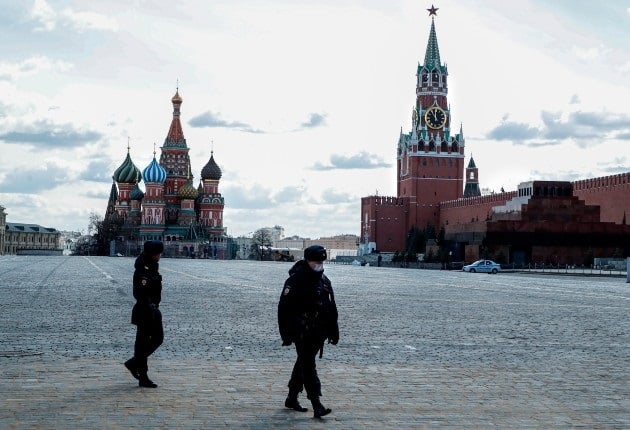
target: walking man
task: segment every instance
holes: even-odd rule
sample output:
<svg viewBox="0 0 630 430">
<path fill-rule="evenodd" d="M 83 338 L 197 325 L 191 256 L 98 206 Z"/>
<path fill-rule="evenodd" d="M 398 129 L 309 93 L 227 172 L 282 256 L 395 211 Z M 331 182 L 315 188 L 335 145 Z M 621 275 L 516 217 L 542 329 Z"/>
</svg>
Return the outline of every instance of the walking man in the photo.
<svg viewBox="0 0 630 430">
<path fill-rule="evenodd" d="M 163 343 L 163 334 L 162 317 L 159 306 L 161 300 L 162 278 L 158 271 L 160 256 L 164 249 L 162 241 L 152 240 L 144 243 L 143 251 L 137 258 L 135 262 L 135 271 L 133 277 L 133 294 L 136 301 L 132 311 L 131 323 L 137 326 L 136 338 L 134 348 L 134 356 L 124 363 L 134 378 L 138 379 L 140 387 L 156 388 L 157 384 L 150 380 L 147 373 L 148 369 L 147 358 Z"/>
<path fill-rule="evenodd" d="M 325 247 L 314 245 L 304 249 L 304 259 L 295 263 L 289 271 L 289 278 L 285 281 L 278 307 L 279 330 L 284 346 L 288 346 L 295 342 L 297 357 L 288 385 L 289 393 L 285 403 L 285 407 L 302 412 L 308 411 L 298 402 L 298 395 L 304 388 L 313 407 L 315 419 L 330 414 L 331 409 L 324 407 L 320 401 L 321 393 L 321 384 L 316 371 L 316 356 L 319 351 L 322 355 L 325 340 L 336 346 L 339 339 L 338 315 L 331 283 L 324 273 L 323 263 L 327 258 Z"/>
</svg>

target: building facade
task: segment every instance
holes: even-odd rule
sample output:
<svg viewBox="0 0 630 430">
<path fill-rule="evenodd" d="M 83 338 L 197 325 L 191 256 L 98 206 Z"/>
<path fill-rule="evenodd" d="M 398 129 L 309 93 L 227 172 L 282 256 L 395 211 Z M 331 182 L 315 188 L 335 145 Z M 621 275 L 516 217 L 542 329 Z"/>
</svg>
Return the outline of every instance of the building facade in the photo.
<svg viewBox="0 0 630 430">
<path fill-rule="evenodd" d="M 173 115 L 158 161 L 154 150 L 153 159 L 143 171 L 137 168 L 131 159 L 129 146 L 126 158 L 113 174 L 113 182 L 103 224 L 118 232 L 110 253 L 137 254 L 145 240 L 162 240 L 165 245 L 164 256 L 183 257 L 230 258 L 230 242 L 223 224 L 224 199 L 218 189 L 222 173 L 214 158 L 214 150 L 201 172 L 198 188 L 194 186 L 188 147 L 183 131 L 180 118 L 183 100 L 177 90 L 171 101 L 173 108 Z M 144 181 L 144 192 L 138 186 Z"/>
<path fill-rule="evenodd" d="M 417 68 L 416 102 L 412 112 L 412 131 L 399 135 L 397 158 L 397 197 L 369 196 L 361 199 L 361 253 L 366 254 L 375 250 L 387 252 L 406 251 L 406 239 L 412 228 L 422 230 L 429 226 L 444 233 L 444 245 L 449 247 L 448 258 L 471 261 L 481 256 L 519 263 L 541 262 L 579 264 L 595 257 L 630 256 L 630 233 L 625 219 L 630 210 L 630 173 L 621 174 L 572 182 L 534 181 L 521 183 L 517 190 L 482 196 L 480 192 L 479 171 L 472 157 L 465 169 L 463 164 L 465 143 L 461 124 L 458 133 L 452 133 L 450 106 L 447 101 L 447 71 L 440 59 L 435 26 L 435 10 L 429 9 L 431 24 L 424 62 Z"/>
<path fill-rule="evenodd" d="M 45 227 L 35 224 L 5 223 L 3 251 L 4 255 L 62 255 L 62 250 L 60 244 L 61 233 L 55 229 Z"/>
</svg>

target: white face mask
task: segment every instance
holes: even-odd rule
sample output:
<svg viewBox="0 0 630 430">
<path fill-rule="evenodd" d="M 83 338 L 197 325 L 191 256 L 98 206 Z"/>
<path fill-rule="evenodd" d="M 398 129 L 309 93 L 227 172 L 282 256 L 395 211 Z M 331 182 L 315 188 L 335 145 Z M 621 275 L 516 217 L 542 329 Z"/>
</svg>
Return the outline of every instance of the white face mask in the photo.
<svg viewBox="0 0 630 430">
<path fill-rule="evenodd" d="M 317 272 L 321 272 L 324 270 L 324 266 L 323 263 L 318 263 L 320 264 L 314 263 L 313 263 L 309 265 L 311 267 L 313 271 Z"/>
</svg>

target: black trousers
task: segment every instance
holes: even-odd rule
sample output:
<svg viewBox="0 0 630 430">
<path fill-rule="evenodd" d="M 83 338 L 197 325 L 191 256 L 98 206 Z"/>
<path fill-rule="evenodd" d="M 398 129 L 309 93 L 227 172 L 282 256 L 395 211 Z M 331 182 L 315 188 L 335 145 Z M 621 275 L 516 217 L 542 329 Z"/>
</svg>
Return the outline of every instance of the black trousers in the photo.
<svg viewBox="0 0 630 430">
<path fill-rule="evenodd" d="M 144 321 L 140 324 L 137 325 L 137 329 L 134 350 L 134 363 L 140 372 L 147 372 L 148 368 L 147 359 L 163 342 L 164 335 L 162 321 L 160 312 L 156 311 L 155 318 L 151 321 Z"/>
<path fill-rule="evenodd" d="M 296 395 L 305 389 L 309 399 L 314 400 L 318 399 L 321 395 L 321 384 L 317 374 L 316 365 L 316 357 L 321 346 L 321 342 L 304 340 L 297 340 L 295 344 L 297 354 L 297 358 L 288 385 L 290 395 Z"/>
</svg>

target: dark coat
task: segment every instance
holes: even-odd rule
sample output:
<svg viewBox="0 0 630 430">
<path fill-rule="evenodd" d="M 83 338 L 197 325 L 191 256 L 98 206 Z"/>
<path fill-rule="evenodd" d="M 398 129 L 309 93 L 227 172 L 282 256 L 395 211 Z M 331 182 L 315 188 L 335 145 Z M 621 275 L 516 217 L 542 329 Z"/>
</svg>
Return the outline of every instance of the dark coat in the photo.
<svg viewBox="0 0 630 430">
<path fill-rule="evenodd" d="M 158 271 L 159 267 L 158 263 L 151 260 L 151 258 L 142 252 L 137 258 L 135 262 L 135 271 L 133 277 L 133 295 L 137 303 L 133 306 L 131 322 L 136 325 L 149 324 L 159 317 L 158 313 L 160 312 L 158 308 L 161 300 L 162 278 Z"/>
<path fill-rule="evenodd" d="M 327 338 L 336 344 L 339 338 L 338 315 L 331 282 L 323 272 L 314 272 L 305 260 L 300 260 L 293 265 L 289 272 L 289 278 L 285 281 L 278 305 L 278 321 L 280 334 L 284 344 L 289 344 L 298 340 L 305 340 L 317 343 L 323 343 Z"/>
</svg>

